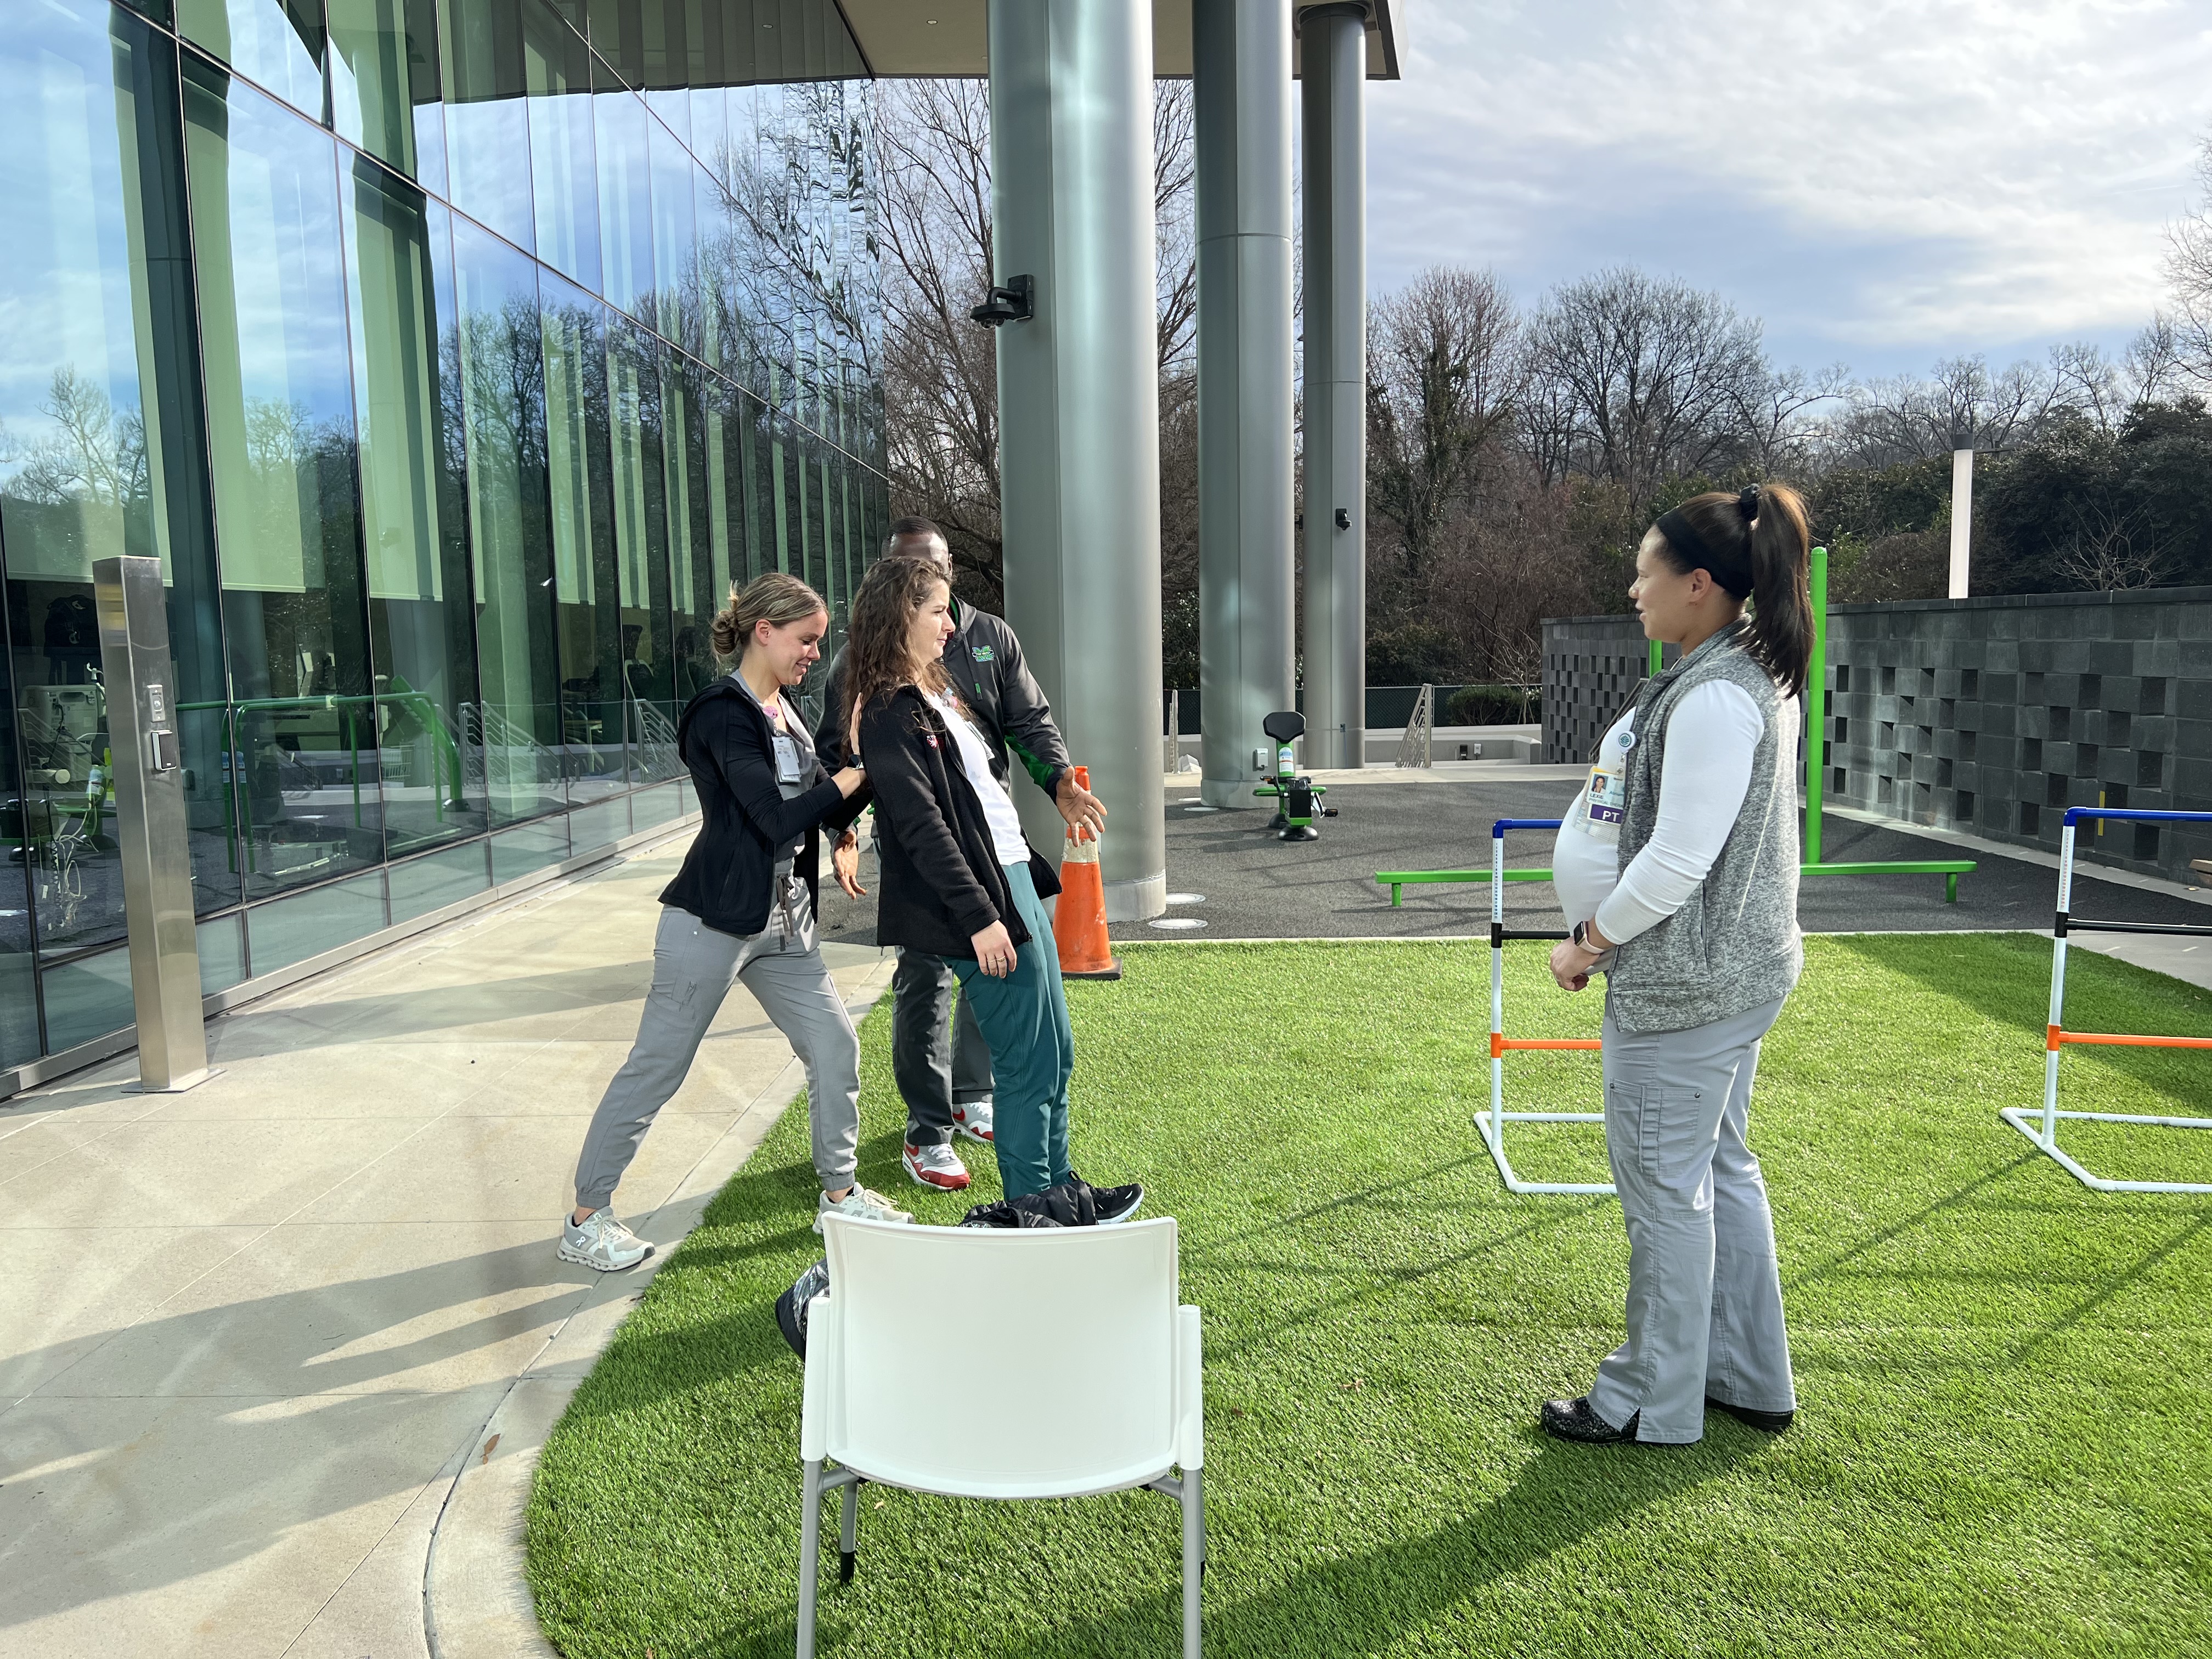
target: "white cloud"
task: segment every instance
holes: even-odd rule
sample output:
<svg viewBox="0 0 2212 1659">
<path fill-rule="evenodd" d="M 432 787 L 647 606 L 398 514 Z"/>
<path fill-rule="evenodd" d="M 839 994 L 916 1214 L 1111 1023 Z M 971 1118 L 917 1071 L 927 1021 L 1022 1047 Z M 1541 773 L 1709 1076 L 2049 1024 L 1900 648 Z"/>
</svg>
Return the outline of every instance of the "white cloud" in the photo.
<svg viewBox="0 0 2212 1659">
<path fill-rule="evenodd" d="M 1753 0 L 1410 0 L 1405 82 L 1370 89 L 1370 240 L 1378 288 L 1440 258 L 1494 264 L 1525 294 L 1606 262 L 1633 261 L 1722 289 L 1807 356 L 1918 359 L 2045 338 L 2124 335 L 2160 301 L 2163 223 L 2189 199 L 2194 143 L 2212 120 L 2212 8 L 2201 0 L 1862 0 L 1827 7 Z"/>
</svg>

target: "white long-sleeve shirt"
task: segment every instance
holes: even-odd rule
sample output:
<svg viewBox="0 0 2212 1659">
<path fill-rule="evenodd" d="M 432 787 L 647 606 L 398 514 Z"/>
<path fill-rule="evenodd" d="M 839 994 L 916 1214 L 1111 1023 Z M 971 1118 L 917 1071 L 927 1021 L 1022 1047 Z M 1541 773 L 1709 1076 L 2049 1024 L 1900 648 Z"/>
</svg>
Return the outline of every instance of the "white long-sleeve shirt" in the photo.
<svg viewBox="0 0 2212 1659">
<path fill-rule="evenodd" d="M 1595 921 L 1598 933 L 1613 944 L 1625 943 L 1672 915 L 1705 878 L 1734 829 L 1747 791 L 1764 720 L 1750 693 L 1731 682 L 1713 680 L 1695 686 L 1683 696 L 1668 724 L 1657 818 L 1652 838 L 1623 870 L 1617 853 L 1621 803 L 1617 781 L 1634 738 L 1632 704 L 1605 734 L 1591 778 L 1561 823 L 1553 854 L 1554 890 L 1569 923 Z M 1784 701 L 1778 717 L 1794 724 L 1796 704 Z"/>
</svg>

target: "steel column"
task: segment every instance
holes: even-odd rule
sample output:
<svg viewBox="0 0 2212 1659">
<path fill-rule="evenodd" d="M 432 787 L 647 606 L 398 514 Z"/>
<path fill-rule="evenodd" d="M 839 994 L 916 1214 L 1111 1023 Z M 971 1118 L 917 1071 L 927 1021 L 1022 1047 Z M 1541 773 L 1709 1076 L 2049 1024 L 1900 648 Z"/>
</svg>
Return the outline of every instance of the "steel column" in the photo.
<svg viewBox="0 0 2212 1659">
<path fill-rule="evenodd" d="M 1035 315 L 996 331 L 1006 610 L 1077 763 L 1085 763 L 1110 815 L 1102 856 L 1109 920 L 1146 919 L 1165 910 L 1166 862 L 1160 747 L 1161 644 L 1152 9 L 1119 0 L 993 0 L 989 17 L 995 277 L 1033 276 Z M 1017 797 L 1033 844 L 1054 858 L 1064 826 L 1038 791 L 1024 788 Z"/>
<path fill-rule="evenodd" d="M 1307 9 L 1297 19 L 1302 46 L 1304 236 L 1304 666 L 1308 764 L 1317 769 L 1363 766 L 1364 719 L 1364 399 L 1365 245 L 1364 94 L 1366 4 L 1339 3 Z"/>
<path fill-rule="evenodd" d="M 1203 801 L 1217 806 L 1253 807 L 1253 787 L 1271 769 L 1253 763 L 1267 714 L 1295 708 L 1290 4 L 1286 0 L 1193 0 L 1198 276 L 1199 427 Z"/>
<path fill-rule="evenodd" d="M 141 1081 L 146 1091 L 181 1092 L 209 1077 L 179 735 L 179 723 L 160 559 L 149 556 L 116 556 L 95 560 L 93 573 L 101 650 Z"/>
</svg>

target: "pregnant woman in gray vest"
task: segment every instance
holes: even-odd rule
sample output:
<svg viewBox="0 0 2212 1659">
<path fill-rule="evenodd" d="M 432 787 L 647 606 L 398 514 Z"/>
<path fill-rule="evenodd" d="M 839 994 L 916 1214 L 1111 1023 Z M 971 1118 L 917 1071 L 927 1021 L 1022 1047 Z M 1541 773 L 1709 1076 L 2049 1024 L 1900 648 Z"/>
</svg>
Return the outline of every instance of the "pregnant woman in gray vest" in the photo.
<svg viewBox="0 0 2212 1659">
<path fill-rule="evenodd" d="M 1543 1403 L 1543 1428 L 1569 1441 L 1687 1443 L 1700 1439 L 1708 1407 L 1770 1432 L 1788 1427 L 1796 1407 L 1771 1212 L 1759 1164 L 1747 1146 L 1748 1111 L 1760 1045 L 1802 970 L 1796 908 L 1800 848 L 1794 765 L 1811 643 L 1808 522 L 1802 498 L 1786 486 L 1701 495 L 1662 515 L 1639 547 L 1632 597 L 1647 638 L 1680 646 L 1677 665 L 1650 679 L 1601 741 L 1586 787 L 1563 822 L 1553 858 L 1557 891 L 1575 936 L 1555 949 L 1551 969 L 1564 989 L 1583 990 L 1593 971 L 1607 974 L 1602 1062 L 1607 1150 L 1631 1246 L 1626 1342 L 1603 1360 L 1586 1396 Z"/>
</svg>

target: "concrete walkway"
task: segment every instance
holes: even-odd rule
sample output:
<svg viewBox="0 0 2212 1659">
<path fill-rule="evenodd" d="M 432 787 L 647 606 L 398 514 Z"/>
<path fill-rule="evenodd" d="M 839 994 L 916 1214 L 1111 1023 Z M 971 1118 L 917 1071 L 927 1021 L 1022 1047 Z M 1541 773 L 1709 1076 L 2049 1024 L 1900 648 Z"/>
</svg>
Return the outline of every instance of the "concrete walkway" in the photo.
<svg viewBox="0 0 2212 1659">
<path fill-rule="evenodd" d="M 209 1030 L 221 1076 L 182 1097 L 128 1094 L 129 1059 L 0 1105 L 0 1655 L 144 1654 L 394 1659 L 530 1650 L 537 1639 L 511 1559 L 512 1520 L 536 1444 L 643 1284 L 641 1273 L 605 1278 L 556 1262 L 552 1249 L 586 1120 L 633 1037 L 649 976 L 657 896 L 683 851 L 681 838 L 217 1020 Z M 799 1066 L 754 1001 L 733 992 L 686 1086 L 659 1118 L 617 1196 L 618 1210 L 666 1253 L 799 1089 Z M 891 960 L 871 946 L 825 948 L 856 1012 L 887 985 Z"/>
</svg>

